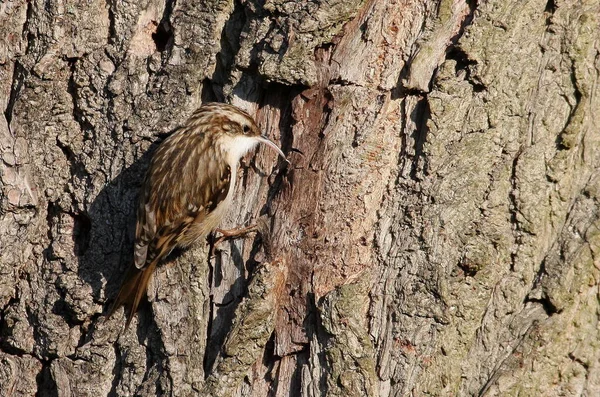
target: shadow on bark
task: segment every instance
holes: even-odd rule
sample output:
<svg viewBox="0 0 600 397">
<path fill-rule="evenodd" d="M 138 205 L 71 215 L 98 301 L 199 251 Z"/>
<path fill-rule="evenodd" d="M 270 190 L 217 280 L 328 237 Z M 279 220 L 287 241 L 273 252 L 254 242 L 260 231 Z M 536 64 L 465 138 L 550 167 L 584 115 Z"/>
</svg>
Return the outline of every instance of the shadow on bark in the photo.
<svg viewBox="0 0 600 397">
<path fill-rule="evenodd" d="M 123 275 L 133 258 L 133 246 L 138 193 L 143 182 L 145 173 L 153 153 L 157 146 L 156 143 L 138 159 L 104 187 L 90 206 L 88 222 L 89 222 L 88 235 L 81 233 L 76 236 L 75 246 L 80 247 L 85 240 L 89 240 L 87 247 L 79 256 L 79 277 L 91 286 L 96 299 L 111 303 L 118 292 Z M 105 306 L 104 314 L 109 307 Z"/>
</svg>

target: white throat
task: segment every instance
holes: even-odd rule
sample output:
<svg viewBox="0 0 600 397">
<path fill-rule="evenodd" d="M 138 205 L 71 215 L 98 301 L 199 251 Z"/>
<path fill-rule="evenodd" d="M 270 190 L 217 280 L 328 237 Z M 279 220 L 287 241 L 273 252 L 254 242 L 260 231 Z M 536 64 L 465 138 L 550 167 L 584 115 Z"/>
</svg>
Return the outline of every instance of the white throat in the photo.
<svg viewBox="0 0 600 397">
<path fill-rule="evenodd" d="M 237 168 L 239 162 L 241 158 L 258 144 L 258 140 L 254 137 L 251 137 L 239 135 L 234 137 L 229 137 L 222 143 L 222 147 L 227 153 L 227 161 L 231 168 L 232 169 Z"/>
</svg>

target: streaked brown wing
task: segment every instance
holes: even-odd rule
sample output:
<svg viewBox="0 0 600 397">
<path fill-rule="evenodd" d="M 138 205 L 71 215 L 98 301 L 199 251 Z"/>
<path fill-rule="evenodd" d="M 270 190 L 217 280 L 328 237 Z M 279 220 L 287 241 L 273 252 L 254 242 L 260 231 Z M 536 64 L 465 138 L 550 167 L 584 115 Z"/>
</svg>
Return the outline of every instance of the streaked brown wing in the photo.
<svg viewBox="0 0 600 397">
<path fill-rule="evenodd" d="M 158 261 L 166 256 L 179 242 L 193 223 L 202 221 L 227 195 L 230 183 L 231 171 L 225 161 L 215 161 L 215 147 L 210 136 L 183 128 L 166 139 L 160 146 L 152 159 L 140 197 L 137 215 L 136 238 L 134 253 L 134 263 L 137 268 L 141 269 L 158 257 Z"/>
</svg>

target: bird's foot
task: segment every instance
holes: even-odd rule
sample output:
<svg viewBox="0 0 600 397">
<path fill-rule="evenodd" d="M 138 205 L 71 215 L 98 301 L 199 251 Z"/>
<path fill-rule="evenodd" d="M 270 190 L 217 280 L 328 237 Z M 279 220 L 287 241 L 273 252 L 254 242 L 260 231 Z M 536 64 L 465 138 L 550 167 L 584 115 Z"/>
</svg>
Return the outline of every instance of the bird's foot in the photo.
<svg viewBox="0 0 600 397">
<path fill-rule="evenodd" d="M 226 230 L 218 228 L 214 230 L 222 235 L 215 241 L 214 245 L 215 247 L 222 242 L 226 240 L 235 238 L 244 237 L 248 234 L 258 230 L 257 224 L 245 227 L 239 227 L 231 229 Z"/>
</svg>

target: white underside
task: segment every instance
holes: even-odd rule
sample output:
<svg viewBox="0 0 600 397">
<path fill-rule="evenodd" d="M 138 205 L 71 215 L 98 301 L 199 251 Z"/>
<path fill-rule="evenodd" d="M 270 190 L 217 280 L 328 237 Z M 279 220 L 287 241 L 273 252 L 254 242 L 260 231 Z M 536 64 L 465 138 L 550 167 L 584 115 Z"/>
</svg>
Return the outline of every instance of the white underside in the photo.
<svg viewBox="0 0 600 397">
<path fill-rule="evenodd" d="M 224 143 L 228 149 L 228 154 L 227 158 L 231 171 L 230 184 L 226 198 L 217 207 L 210 216 L 214 215 L 216 219 L 214 227 L 218 226 L 219 221 L 224 217 L 225 213 L 230 206 L 233 200 L 233 196 L 237 180 L 237 172 L 239 167 L 239 163 L 242 157 L 256 146 L 259 142 L 253 137 L 237 136 Z"/>
<path fill-rule="evenodd" d="M 237 173 L 240 159 L 260 142 L 254 137 L 239 136 L 235 137 L 227 137 L 221 138 L 220 144 L 222 149 L 228 153 L 226 158 L 231 170 L 230 183 L 226 197 L 202 222 L 196 223 L 192 226 L 193 229 L 188 234 L 191 238 L 188 240 L 185 238 L 182 245 L 188 246 L 200 238 L 205 236 L 218 226 L 220 222 L 224 217 L 233 200 L 233 196 L 237 180 Z"/>
</svg>

